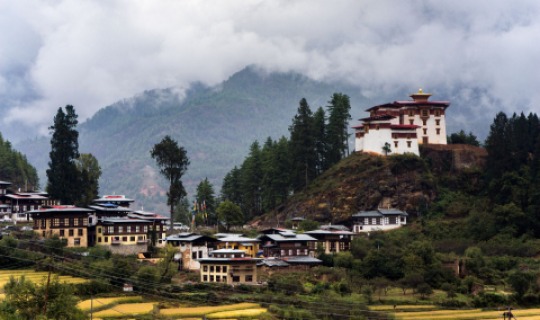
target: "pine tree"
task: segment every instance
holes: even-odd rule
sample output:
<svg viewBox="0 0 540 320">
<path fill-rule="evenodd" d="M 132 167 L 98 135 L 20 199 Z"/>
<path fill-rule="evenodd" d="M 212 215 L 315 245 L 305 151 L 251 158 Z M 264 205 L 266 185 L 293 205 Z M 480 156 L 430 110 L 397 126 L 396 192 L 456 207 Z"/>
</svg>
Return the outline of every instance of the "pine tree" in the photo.
<svg viewBox="0 0 540 320">
<path fill-rule="evenodd" d="M 48 180 L 46 189 L 51 198 L 59 200 L 63 204 L 75 204 L 81 197 L 80 174 L 76 166 L 75 162 L 79 155 L 78 146 L 79 148 L 78 138 L 79 132 L 75 129 L 78 123 L 77 116 L 73 106 L 67 105 L 64 110 L 60 107 L 54 119 L 54 124 L 49 128 L 52 132 L 49 168 L 46 172 Z"/>
<path fill-rule="evenodd" d="M 328 109 L 329 115 L 327 129 L 327 143 L 328 148 L 326 157 L 329 167 L 335 164 L 348 155 L 348 125 L 351 118 L 350 111 L 350 101 L 347 95 L 340 93 L 334 93 L 331 100 L 329 102 Z"/>
<path fill-rule="evenodd" d="M 213 185 L 209 182 L 208 178 L 206 178 L 199 183 L 196 189 L 196 199 L 199 204 L 202 208 L 202 212 L 205 216 L 206 224 L 217 224 L 217 219 L 215 211 L 216 205 L 215 194 Z"/>
<path fill-rule="evenodd" d="M 89 154 L 83 153 L 76 161 L 77 170 L 79 171 L 81 179 L 81 186 L 82 190 L 81 195 L 81 199 L 78 200 L 81 205 L 87 205 L 91 204 L 93 200 L 97 198 L 99 193 L 99 179 L 102 173 L 98 161 L 92 154 L 88 153 Z"/>
<path fill-rule="evenodd" d="M 169 190 L 167 193 L 167 203 L 170 207 L 170 213 L 171 217 L 170 221 L 171 229 L 174 221 L 174 208 L 186 194 L 185 188 L 182 183 L 181 179 L 187 168 L 190 163 L 185 150 L 183 147 L 179 146 L 177 142 L 167 135 L 160 142 L 156 144 L 150 152 L 151 157 L 155 159 L 160 169 L 160 173 L 169 181 Z"/>
<path fill-rule="evenodd" d="M 325 112 L 323 108 L 319 107 L 313 116 L 314 128 L 315 149 L 316 155 L 316 161 L 317 175 L 319 175 L 323 172 L 328 169 L 328 164 L 326 158 L 327 149 L 326 118 Z"/>
<path fill-rule="evenodd" d="M 242 205 L 242 195 L 240 189 L 241 189 L 240 174 L 240 169 L 235 166 L 230 172 L 226 174 L 223 180 L 221 192 L 221 200 L 228 200 L 232 202 L 237 205 Z"/>
<path fill-rule="evenodd" d="M 304 189 L 316 176 L 317 172 L 316 163 L 317 165 L 317 156 L 315 150 L 314 128 L 312 112 L 305 98 L 301 99 L 297 113 L 294 117 L 292 125 L 289 127 L 290 135 L 290 155 L 292 160 L 291 167 L 291 180 L 292 188 L 296 191 Z"/>
<path fill-rule="evenodd" d="M 256 141 L 250 146 L 250 153 L 243 163 L 240 170 L 240 176 L 242 199 L 242 210 L 248 219 L 250 219 L 261 214 L 262 213 L 261 196 L 262 169 L 261 166 L 261 150 L 258 142 Z"/>
</svg>

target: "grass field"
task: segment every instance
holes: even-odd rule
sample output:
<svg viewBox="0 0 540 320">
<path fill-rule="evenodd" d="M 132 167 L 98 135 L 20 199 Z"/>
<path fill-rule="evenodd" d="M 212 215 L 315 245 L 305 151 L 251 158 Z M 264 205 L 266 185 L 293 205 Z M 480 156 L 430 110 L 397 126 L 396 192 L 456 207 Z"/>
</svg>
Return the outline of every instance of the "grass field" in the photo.
<svg viewBox="0 0 540 320">
<path fill-rule="evenodd" d="M 143 300 L 141 296 L 121 296 L 117 297 L 97 298 L 92 299 L 84 300 L 78 303 L 77 306 L 80 309 L 84 311 L 89 311 L 91 308 L 96 309 L 101 309 L 109 307 L 116 304 L 123 303 L 132 302 L 130 303 L 141 302 Z"/>
<path fill-rule="evenodd" d="M 244 310 L 249 309 L 260 309 L 260 305 L 255 303 L 237 303 L 237 304 L 218 306 L 189 307 L 182 308 L 175 308 L 161 309 L 160 312 L 161 315 L 169 316 L 182 317 L 201 317 L 205 315 L 208 315 L 219 312 Z"/>
<path fill-rule="evenodd" d="M 145 303 L 128 303 L 115 305 L 114 307 L 93 313 L 93 316 L 100 318 L 113 318 L 118 317 L 118 318 L 131 316 L 135 316 L 143 314 L 148 314 L 152 312 L 154 308 L 155 302 L 147 302 Z"/>
</svg>

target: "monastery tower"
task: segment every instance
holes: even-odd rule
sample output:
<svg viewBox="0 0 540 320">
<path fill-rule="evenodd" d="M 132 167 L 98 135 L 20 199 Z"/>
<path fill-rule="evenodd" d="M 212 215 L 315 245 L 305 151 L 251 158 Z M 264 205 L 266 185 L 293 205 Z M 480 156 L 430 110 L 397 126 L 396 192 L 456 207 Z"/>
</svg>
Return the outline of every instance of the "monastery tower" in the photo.
<svg viewBox="0 0 540 320">
<path fill-rule="evenodd" d="M 419 144 L 447 144 L 445 116 L 446 108 L 451 104 L 447 101 L 429 101 L 431 94 L 425 93 L 420 88 L 419 91 L 410 95 L 413 100 L 397 101 L 372 107 L 366 110 L 370 113 L 369 117 L 360 119 L 361 124 L 354 127 L 355 131 L 355 150 L 380 154 L 395 154 L 412 153 L 419 155 Z"/>
</svg>

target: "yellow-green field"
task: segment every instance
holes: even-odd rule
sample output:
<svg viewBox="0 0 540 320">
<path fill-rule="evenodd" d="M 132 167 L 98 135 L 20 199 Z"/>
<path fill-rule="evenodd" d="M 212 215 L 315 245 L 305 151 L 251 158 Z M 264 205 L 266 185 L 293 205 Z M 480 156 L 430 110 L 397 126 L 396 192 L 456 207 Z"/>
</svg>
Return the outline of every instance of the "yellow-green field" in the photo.
<svg viewBox="0 0 540 320">
<path fill-rule="evenodd" d="M 120 303 L 133 302 L 142 302 L 142 296 L 120 296 L 118 297 L 99 298 L 84 300 L 77 304 L 78 308 L 84 311 L 89 311 L 91 308 L 96 309 L 101 309 L 106 307 L 110 307 L 112 305 Z"/>
<path fill-rule="evenodd" d="M 161 315 L 178 317 L 201 317 L 205 315 L 209 316 L 211 314 L 219 312 L 233 311 L 244 312 L 249 309 L 260 309 L 260 305 L 255 303 L 237 303 L 237 304 L 218 306 L 189 307 L 171 308 L 163 309 L 159 310 Z M 227 317 L 230 318 L 241 317 L 238 315 L 232 314 Z"/>
<path fill-rule="evenodd" d="M 410 311 L 413 310 L 430 309 L 425 305 L 397 305 L 395 312 L 393 306 L 371 306 L 369 309 L 373 311 L 386 312 L 394 315 L 397 320 L 411 320 L 415 319 L 422 320 L 488 320 L 502 319 L 503 310 L 486 310 L 478 309 L 456 310 L 436 310 L 434 309 L 422 311 Z M 535 308 L 531 309 L 521 309 L 513 310 L 513 313 L 516 318 L 520 320 L 540 320 L 540 308 Z"/>
<path fill-rule="evenodd" d="M 154 310 L 155 302 L 148 302 L 144 303 L 128 303 L 115 305 L 114 307 L 93 313 L 94 316 L 100 318 L 110 318 L 121 317 L 134 316 L 144 314 L 149 314 Z"/>
<path fill-rule="evenodd" d="M 48 276 L 48 272 L 37 272 L 33 270 L 0 270 L 0 292 L 2 292 L 4 286 L 9 280 L 12 276 L 17 279 L 23 276 L 28 280 L 37 283 L 43 282 Z M 83 283 L 89 281 L 86 279 L 69 276 L 58 276 L 59 281 L 63 283 L 75 284 L 79 283 Z M 54 273 L 50 275 L 55 275 Z"/>
</svg>

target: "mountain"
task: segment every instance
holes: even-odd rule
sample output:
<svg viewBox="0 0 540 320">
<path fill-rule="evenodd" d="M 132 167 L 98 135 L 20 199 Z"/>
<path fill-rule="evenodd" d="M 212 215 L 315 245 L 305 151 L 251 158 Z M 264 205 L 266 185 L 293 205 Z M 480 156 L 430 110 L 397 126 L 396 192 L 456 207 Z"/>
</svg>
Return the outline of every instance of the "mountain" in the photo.
<svg viewBox="0 0 540 320">
<path fill-rule="evenodd" d="M 183 181 L 191 197 L 197 184 L 207 176 L 218 194 L 223 176 L 235 166 L 241 164 L 252 142 L 256 140 L 262 142 L 269 136 L 275 139 L 289 135 L 288 128 L 297 109 L 300 99 L 305 97 L 313 110 L 326 104 L 334 92 L 341 92 L 351 96 L 352 114 L 355 120 L 371 102 L 360 94 L 360 90 L 348 85 L 315 81 L 295 73 L 267 73 L 254 67 L 247 67 L 217 86 L 210 87 L 199 83 L 193 84 L 186 91 L 175 88 L 150 90 L 102 109 L 78 127 L 81 153 L 92 153 L 100 163 L 103 173 L 100 183 L 100 194 L 125 194 L 137 200 L 136 206 L 144 206 L 145 210 L 159 209 L 166 211 L 164 196 L 166 185 L 158 173 L 150 156 L 150 149 L 166 135 L 172 136 L 186 151 L 191 162 Z M 41 172 L 45 172 L 50 148 L 48 139 L 42 138 L 20 144 L 19 148 Z"/>
</svg>

